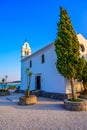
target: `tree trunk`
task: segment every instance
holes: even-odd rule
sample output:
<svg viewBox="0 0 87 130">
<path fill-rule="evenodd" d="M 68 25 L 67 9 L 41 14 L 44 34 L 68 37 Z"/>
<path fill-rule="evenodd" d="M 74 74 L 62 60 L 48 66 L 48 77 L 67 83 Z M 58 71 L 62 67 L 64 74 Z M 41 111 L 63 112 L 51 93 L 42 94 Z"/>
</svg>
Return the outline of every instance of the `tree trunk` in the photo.
<svg viewBox="0 0 87 130">
<path fill-rule="evenodd" d="M 30 90 L 28 85 L 27 96 L 28 98 L 30 95 Z"/>
<path fill-rule="evenodd" d="M 71 83 L 71 88 L 72 94 L 72 98 L 75 99 L 75 92 L 74 83 L 75 81 L 73 77 L 72 77 L 70 81 Z"/>
</svg>

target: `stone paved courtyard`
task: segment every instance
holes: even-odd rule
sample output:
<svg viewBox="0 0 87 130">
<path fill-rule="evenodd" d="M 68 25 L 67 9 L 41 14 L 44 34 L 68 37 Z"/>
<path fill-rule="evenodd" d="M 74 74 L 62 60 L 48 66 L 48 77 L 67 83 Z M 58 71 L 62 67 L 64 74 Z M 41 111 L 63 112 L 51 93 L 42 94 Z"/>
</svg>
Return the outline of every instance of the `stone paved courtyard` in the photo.
<svg viewBox="0 0 87 130">
<path fill-rule="evenodd" d="M 0 97 L 0 130 L 87 130 L 87 112 L 83 111 L 84 112 L 76 112 L 68 111 L 64 108 L 63 103 L 63 102 L 56 100 L 55 100 L 44 98 L 39 97 L 38 99 L 38 103 L 36 105 L 24 106 L 19 106 L 18 103 L 18 97 L 22 95 L 20 94 L 12 94 L 14 95 L 4 97 Z"/>
</svg>

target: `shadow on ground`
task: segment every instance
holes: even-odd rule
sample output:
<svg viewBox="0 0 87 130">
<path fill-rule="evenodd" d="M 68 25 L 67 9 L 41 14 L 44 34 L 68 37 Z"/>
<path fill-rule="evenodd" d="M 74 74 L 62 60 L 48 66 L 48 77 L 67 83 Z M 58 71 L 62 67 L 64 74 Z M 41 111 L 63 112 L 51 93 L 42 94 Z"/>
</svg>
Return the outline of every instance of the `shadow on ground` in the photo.
<svg viewBox="0 0 87 130">
<path fill-rule="evenodd" d="M 57 112 L 57 110 L 61 111 L 65 111 L 66 109 L 65 110 L 64 105 L 62 101 L 60 101 L 52 99 L 40 97 L 37 98 L 37 104 L 24 106 L 18 105 L 18 103 L 20 95 L 14 95 L 12 96 L 1 97 L 0 100 L 0 107 L 3 106 L 8 107 L 9 106 L 13 108 L 19 109 L 23 109 L 36 110 L 56 110 Z"/>
</svg>

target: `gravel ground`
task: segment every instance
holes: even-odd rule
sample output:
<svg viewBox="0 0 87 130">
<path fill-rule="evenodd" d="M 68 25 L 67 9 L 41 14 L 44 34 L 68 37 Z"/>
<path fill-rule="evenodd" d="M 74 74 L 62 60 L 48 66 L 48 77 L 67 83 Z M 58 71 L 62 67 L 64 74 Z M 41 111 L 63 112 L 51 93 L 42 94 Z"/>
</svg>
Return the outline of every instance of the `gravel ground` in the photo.
<svg viewBox="0 0 87 130">
<path fill-rule="evenodd" d="M 38 98 L 38 102 L 36 105 L 24 106 L 19 106 L 18 103 L 18 97 L 22 95 L 19 94 L 12 94 L 14 95 L 4 97 L 0 97 L 0 130 L 87 130 L 87 112 L 84 111 L 82 112 L 67 111 L 64 107 L 63 102 L 57 101 L 59 100 L 54 100 L 46 98 L 42 98 L 40 97 Z"/>
</svg>

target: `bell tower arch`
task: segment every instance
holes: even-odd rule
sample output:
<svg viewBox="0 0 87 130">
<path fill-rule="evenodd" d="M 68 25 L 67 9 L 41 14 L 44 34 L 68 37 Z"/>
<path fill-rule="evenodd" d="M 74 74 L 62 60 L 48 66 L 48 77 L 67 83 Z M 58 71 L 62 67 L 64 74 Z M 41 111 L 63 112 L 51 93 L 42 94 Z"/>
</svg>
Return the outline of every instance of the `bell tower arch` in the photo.
<svg viewBox="0 0 87 130">
<path fill-rule="evenodd" d="M 25 41 L 22 47 L 21 54 L 22 59 L 32 54 L 30 46 L 28 42 L 29 41 Z"/>
</svg>

